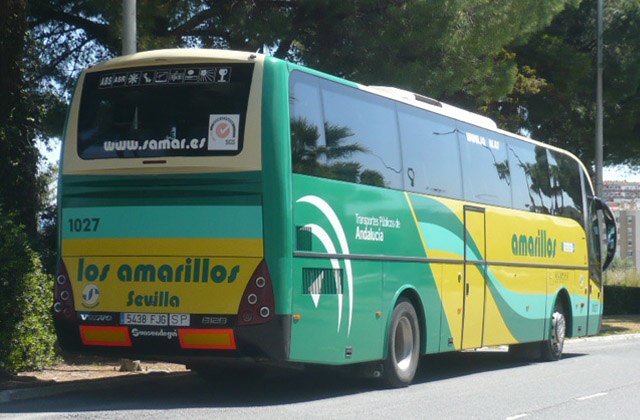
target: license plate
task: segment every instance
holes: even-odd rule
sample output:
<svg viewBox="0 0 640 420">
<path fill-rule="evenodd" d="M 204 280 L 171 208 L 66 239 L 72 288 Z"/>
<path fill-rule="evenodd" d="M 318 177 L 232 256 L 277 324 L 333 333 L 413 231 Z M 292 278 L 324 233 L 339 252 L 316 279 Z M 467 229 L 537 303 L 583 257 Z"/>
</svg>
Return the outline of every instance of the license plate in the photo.
<svg viewBox="0 0 640 420">
<path fill-rule="evenodd" d="M 169 314 L 169 325 L 172 326 L 190 326 L 190 314 Z"/>
<path fill-rule="evenodd" d="M 139 313 L 121 313 L 121 325 L 135 325 L 158 326 L 167 326 L 169 319 L 168 314 Z"/>
</svg>

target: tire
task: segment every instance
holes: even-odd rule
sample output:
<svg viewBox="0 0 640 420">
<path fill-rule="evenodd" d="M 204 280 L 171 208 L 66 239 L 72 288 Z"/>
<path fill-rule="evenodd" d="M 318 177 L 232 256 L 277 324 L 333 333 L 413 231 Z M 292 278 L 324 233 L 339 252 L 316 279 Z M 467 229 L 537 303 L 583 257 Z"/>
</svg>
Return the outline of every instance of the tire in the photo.
<svg viewBox="0 0 640 420">
<path fill-rule="evenodd" d="M 564 343 L 566 335 L 566 316 L 562 304 L 557 301 L 551 320 L 551 331 L 549 339 L 542 342 L 541 345 L 541 361 L 556 361 L 560 359 L 562 355 Z"/>
<path fill-rule="evenodd" d="M 411 384 L 416 372 L 419 360 L 420 344 L 420 330 L 418 320 L 415 309 L 409 301 L 401 299 L 395 307 L 393 313 L 392 319 L 389 331 L 387 357 L 384 362 L 383 377 L 387 385 L 394 388 L 405 387 Z"/>
</svg>

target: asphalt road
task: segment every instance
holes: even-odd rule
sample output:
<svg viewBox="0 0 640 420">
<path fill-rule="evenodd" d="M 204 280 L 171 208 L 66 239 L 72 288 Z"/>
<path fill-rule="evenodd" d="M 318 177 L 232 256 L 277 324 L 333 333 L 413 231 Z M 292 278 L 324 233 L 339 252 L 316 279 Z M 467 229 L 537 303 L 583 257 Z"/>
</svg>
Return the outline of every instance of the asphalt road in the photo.
<svg viewBox="0 0 640 420">
<path fill-rule="evenodd" d="M 272 372 L 262 379 L 245 380 L 241 377 L 207 380 L 193 374 L 138 379 L 127 384 L 127 380 L 108 388 L 76 390 L 68 394 L 0 405 L 0 418 L 102 418 L 106 419 L 185 418 L 377 418 L 421 418 L 538 419 L 560 418 L 567 419 L 638 418 L 640 410 L 640 335 L 570 341 L 566 344 L 564 358 L 558 362 L 527 364 L 510 360 L 505 352 L 470 352 L 424 357 L 413 387 L 396 390 L 381 389 L 375 381 L 358 379 L 327 369 L 311 372 Z"/>
</svg>

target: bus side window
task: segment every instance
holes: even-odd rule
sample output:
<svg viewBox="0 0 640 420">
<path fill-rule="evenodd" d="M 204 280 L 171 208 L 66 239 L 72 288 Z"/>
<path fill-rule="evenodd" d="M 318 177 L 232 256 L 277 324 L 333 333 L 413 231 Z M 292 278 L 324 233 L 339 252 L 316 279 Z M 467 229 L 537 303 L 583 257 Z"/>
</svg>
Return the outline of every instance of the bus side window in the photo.
<svg viewBox="0 0 640 420">
<path fill-rule="evenodd" d="M 460 165 L 459 149 L 453 120 L 433 114 L 421 109 L 398 103 L 398 115 L 403 153 L 403 158 L 405 169 L 405 189 L 415 192 L 460 199 L 462 198 L 462 181 Z"/>
<path fill-rule="evenodd" d="M 330 172 L 330 177 L 356 183 L 389 188 L 402 189 L 402 165 L 394 102 L 376 95 L 324 79 L 321 83 L 325 131 L 327 146 L 327 168 Z"/>
<path fill-rule="evenodd" d="M 375 186 L 402 189 L 400 149 L 394 103 L 390 100 L 354 88 L 296 71 L 291 75 L 290 114 L 293 172 L 302 174 Z"/>
<path fill-rule="evenodd" d="M 458 123 L 458 136 L 460 147 L 465 199 L 470 201 L 507 207 L 511 207 L 511 178 L 510 169 L 507 158 L 507 143 L 505 137 L 501 134 L 464 123 Z"/>
<path fill-rule="evenodd" d="M 549 153 L 549 165 L 552 200 L 551 214 L 572 218 L 582 225 L 584 220 L 583 215 L 582 192 L 580 177 L 581 172 L 578 163 L 567 155 L 550 150 Z"/>
<path fill-rule="evenodd" d="M 326 149 L 326 145 L 322 114 L 320 91 L 317 79 L 306 75 L 301 72 L 294 72 L 291 77 L 290 100 L 290 122 L 293 172 L 307 175 L 322 176 L 323 172 L 323 167 L 326 163 L 326 156 L 319 152 Z"/>
<path fill-rule="evenodd" d="M 544 148 L 511 137 L 508 142 L 508 156 L 512 185 L 513 208 L 538 213 L 549 214 L 551 207 L 551 191 L 547 155 Z"/>
</svg>

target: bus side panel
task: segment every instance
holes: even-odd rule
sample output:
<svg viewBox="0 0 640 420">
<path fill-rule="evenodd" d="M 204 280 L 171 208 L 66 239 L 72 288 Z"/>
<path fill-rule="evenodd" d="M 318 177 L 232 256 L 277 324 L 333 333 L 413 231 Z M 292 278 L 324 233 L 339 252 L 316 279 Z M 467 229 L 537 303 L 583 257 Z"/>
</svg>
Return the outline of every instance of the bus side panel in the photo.
<svg viewBox="0 0 640 420">
<path fill-rule="evenodd" d="M 293 286 L 293 311 L 294 323 L 292 329 L 291 360 L 336 363 L 347 363 L 381 359 L 385 341 L 383 335 L 393 308 L 388 308 L 397 290 L 424 282 L 434 282 L 425 263 L 411 264 L 404 259 L 424 259 L 424 251 L 409 204 L 403 192 L 293 174 L 295 244 Z M 439 321 L 439 304 L 434 319 Z M 422 284 L 417 290 L 426 290 Z"/>
<path fill-rule="evenodd" d="M 380 359 L 382 352 L 382 338 L 383 322 L 375 313 L 381 309 L 381 281 L 382 263 L 378 261 L 352 261 L 354 291 L 352 304 L 350 300 L 346 276 L 339 275 L 333 266 L 338 262 L 334 259 L 304 258 L 294 258 L 294 287 L 293 292 L 294 316 L 299 315 L 300 319 L 294 320 L 291 353 L 292 360 L 336 364 L 351 362 Z"/>
<path fill-rule="evenodd" d="M 542 339 L 547 310 L 547 301 L 546 268 L 504 266 L 500 265 L 489 265 L 489 271 L 491 280 L 488 284 L 488 290 L 485 311 L 485 318 L 484 345 L 510 344 L 525 341 L 534 341 Z"/>
<path fill-rule="evenodd" d="M 553 301 L 558 292 L 558 285 L 566 285 L 571 296 L 573 313 L 578 313 L 574 327 L 575 332 L 584 331 L 580 310 L 586 301 L 586 289 L 580 287 L 580 269 L 586 265 L 586 245 L 582 228 L 573 220 L 486 206 L 487 239 L 486 252 L 487 269 L 485 275 L 485 290 L 483 336 L 482 345 L 506 344 L 542 340 L 548 336 L 548 321 L 551 317 Z M 456 349 L 460 348 L 459 334 L 460 322 L 459 313 L 465 311 L 464 299 L 455 293 L 464 293 L 454 281 L 456 277 L 455 261 L 464 262 L 463 239 L 464 224 L 462 214 L 463 202 L 426 196 L 410 195 L 418 224 L 422 232 L 427 256 L 430 260 L 445 260 L 448 280 L 442 283 L 441 294 L 447 322 L 452 334 L 443 350 L 452 347 L 447 344 L 452 341 Z M 473 235 L 469 234 L 467 253 L 482 256 L 483 252 L 477 247 Z M 554 283 L 549 286 L 548 273 L 555 265 L 561 276 L 554 274 Z M 462 274 L 459 269 L 457 279 Z"/>
<path fill-rule="evenodd" d="M 427 342 L 427 352 L 459 350 L 461 346 L 462 334 L 463 300 L 463 257 L 464 249 L 462 217 L 462 205 L 449 200 L 449 207 L 427 196 L 411 194 L 406 194 L 413 211 L 415 224 L 420 233 L 422 251 L 428 262 L 424 269 L 436 277 L 435 283 L 438 301 L 434 306 L 433 302 L 425 309 L 428 326 L 434 321 L 440 311 L 440 326 L 436 328 L 439 339 L 433 340 L 436 344 Z M 429 336 L 435 332 L 426 331 Z M 423 300 L 432 300 L 428 298 Z"/>
<path fill-rule="evenodd" d="M 549 285 L 549 270 L 564 273 L 555 280 L 568 287 L 572 303 L 579 309 L 585 293 L 574 279 L 586 260 L 583 229 L 572 220 L 493 207 L 484 208 L 488 234 L 486 247 L 479 246 L 472 232 L 467 232 L 464 223 L 465 202 L 406 193 L 405 200 L 398 200 L 399 192 L 298 175 L 294 175 L 294 214 L 296 253 L 317 261 L 302 261 L 294 280 L 294 292 L 299 287 L 295 282 L 303 282 L 304 289 L 294 294 L 294 312 L 302 318 L 293 326 L 292 359 L 323 361 L 326 356 L 313 356 L 313 346 L 309 339 L 319 341 L 336 338 L 322 338 L 301 331 L 312 328 L 313 322 L 304 322 L 304 318 L 322 320 L 321 316 L 311 315 L 322 303 L 312 297 L 312 289 L 328 278 L 335 283 L 338 276 L 341 280 L 343 296 L 323 300 L 336 306 L 336 333 L 342 331 L 340 323 L 347 323 L 344 354 L 352 354 L 352 361 L 360 361 L 355 350 L 363 344 L 350 338 L 352 329 L 360 328 L 353 313 L 355 308 L 371 311 L 371 299 L 359 297 L 358 285 L 367 285 L 371 276 L 380 280 L 381 267 L 358 264 L 362 259 L 385 260 L 381 303 L 385 327 L 399 292 L 407 288 L 417 289 L 424 307 L 428 338 L 426 352 L 460 349 L 464 344 L 465 293 L 460 281 L 464 281 L 464 255 L 486 262 L 486 270 L 481 271 L 485 297 L 480 308 L 482 332 L 472 332 L 482 338 L 475 345 L 491 345 L 538 341 L 547 337 L 553 302 L 558 291 Z M 378 287 L 365 287 L 362 292 L 370 295 L 377 293 Z M 343 355 L 341 349 L 335 348 L 335 362 Z M 306 299 L 308 307 L 295 306 Z M 379 327 L 368 326 L 371 331 L 379 332 Z M 307 351 L 297 344 L 304 341 Z M 376 347 L 375 339 L 367 344 Z M 359 308 L 359 302 L 369 302 Z M 465 316 L 478 316 L 476 312 Z M 376 348 L 384 348 L 381 342 Z"/>
<path fill-rule="evenodd" d="M 589 318 L 587 335 L 595 335 L 599 333 L 601 328 L 603 312 L 603 289 L 601 285 L 602 281 L 597 281 L 593 278 L 588 277 L 588 275 L 584 274 L 585 278 L 590 278 L 589 282 L 590 284 L 590 296 L 588 312 L 589 310 Z M 601 272 L 599 276 L 603 276 Z"/>
<path fill-rule="evenodd" d="M 423 332 L 427 334 L 422 341 L 425 346 L 421 349 L 421 353 L 436 353 L 440 351 L 441 343 L 441 321 L 443 316 L 442 303 L 439 292 L 442 280 L 441 272 L 438 265 L 433 266 L 423 262 L 397 262 L 385 262 L 383 294 L 383 300 L 387 317 L 387 327 L 399 294 L 408 289 L 415 290 L 418 294 L 420 301 L 414 303 L 415 309 L 418 316 L 423 324 Z M 445 332 L 442 336 L 449 336 L 448 324 L 442 328 Z M 388 339 L 388 331 L 385 330 L 385 344 Z"/>
<path fill-rule="evenodd" d="M 489 274 L 492 293 L 510 330 L 517 342 L 537 341 L 548 338 L 553 307 L 560 286 L 566 286 L 574 302 L 584 300 L 586 296 L 583 290 L 576 286 L 577 272 L 586 267 L 587 261 L 587 251 L 584 230 L 575 220 L 534 213 L 529 213 L 499 208 L 494 208 L 487 212 L 487 230 L 493 233 L 489 237 L 487 259 L 491 262 L 499 263 L 501 267 L 490 267 Z"/>
<path fill-rule="evenodd" d="M 587 286 L 588 270 L 568 270 L 554 269 L 548 271 L 548 289 L 550 292 L 550 299 L 548 303 L 547 321 L 545 330 L 547 339 L 551 328 L 550 321 L 554 308 L 555 300 L 561 292 L 565 291 L 569 293 L 569 307 L 564 306 L 565 316 L 570 317 L 566 333 L 570 337 L 577 337 L 587 335 Z"/>
<path fill-rule="evenodd" d="M 464 267 L 462 263 L 458 263 L 450 264 L 432 264 L 435 273 L 437 272 L 435 267 L 440 266 L 441 272 L 441 279 L 439 283 L 441 292 L 443 311 L 440 330 L 441 331 L 440 348 L 441 352 L 457 350 L 461 349 L 462 343 L 463 310 L 464 300 L 464 284 L 463 277 Z"/>
</svg>

